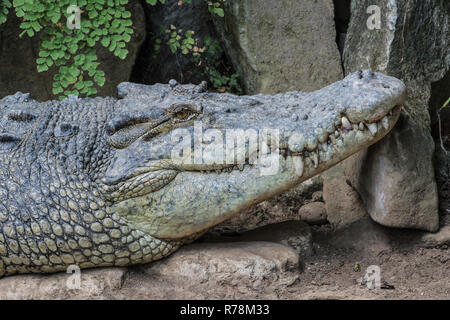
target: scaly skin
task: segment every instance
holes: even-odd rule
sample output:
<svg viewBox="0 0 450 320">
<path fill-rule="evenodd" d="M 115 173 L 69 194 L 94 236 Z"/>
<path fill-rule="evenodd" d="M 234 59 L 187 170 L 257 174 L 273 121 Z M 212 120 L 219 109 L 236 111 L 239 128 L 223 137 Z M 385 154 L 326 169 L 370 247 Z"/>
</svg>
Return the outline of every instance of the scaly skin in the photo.
<svg viewBox="0 0 450 320">
<path fill-rule="evenodd" d="M 21 273 L 47 273 L 61 271 L 74 264 L 84 268 L 107 266 L 121 266 L 151 262 L 169 255 L 185 243 L 192 241 L 208 229 L 246 208 L 285 190 L 323 171 L 382 138 L 395 125 L 405 98 L 405 87 L 399 80 L 369 71 L 362 71 L 321 90 L 311 93 L 292 92 L 273 96 L 260 95 L 239 97 L 228 94 L 206 93 L 203 86 L 179 85 L 172 81 L 169 85 L 148 86 L 125 83 L 118 87 L 120 98 L 71 99 L 39 103 L 20 93 L 0 100 L 0 276 Z M 170 152 L 180 143 L 171 136 L 178 127 L 193 133 L 193 121 L 201 121 L 204 129 L 229 129 L 253 129 L 259 132 L 266 128 L 280 129 L 280 156 L 278 174 L 261 175 L 261 164 L 238 166 L 234 164 L 181 164 L 174 161 Z"/>
</svg>

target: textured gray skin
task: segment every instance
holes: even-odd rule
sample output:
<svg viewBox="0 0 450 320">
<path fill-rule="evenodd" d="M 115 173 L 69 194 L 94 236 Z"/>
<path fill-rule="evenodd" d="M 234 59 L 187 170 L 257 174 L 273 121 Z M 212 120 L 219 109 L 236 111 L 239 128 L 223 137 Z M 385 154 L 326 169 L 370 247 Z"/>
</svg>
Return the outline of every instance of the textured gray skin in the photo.
<svg viewBox="0 0 450 320">
<path fill-rule="evenodd" d="M 125 83 L 118 86 L 120 98 L 70 99 L 39 103 L 20 93 L 0 100 L 0 202 L 0 276 L 18 273 L 46 273 L 66 270 L 68 265 L 76 264 L 83 268 L 140 264 L 163 258 L 208 229 L 246 208 L 296 185 L 382 138 L 395 124 L 406 97 L 404 84 L 397 79 L 366 71 L 360 71 L 319 91 L 308 93 L 293 92 L 271 96 L 239 96 L 206 92 L 202 86 L 170 84 L 149 86 Z M 242 169 L 232 165 L 177 165 L 170 159 L 174 144 L 171 139 L 173 129 L 181 127 L 193 131 L 193 119 L 203 122 L 203 129 L 280 129 L 280 169 L 276 175 L 261 176 L 258 165 L 245 165 Z M 299 160 L 303 169 L 299 171 Z"/>
</svg>

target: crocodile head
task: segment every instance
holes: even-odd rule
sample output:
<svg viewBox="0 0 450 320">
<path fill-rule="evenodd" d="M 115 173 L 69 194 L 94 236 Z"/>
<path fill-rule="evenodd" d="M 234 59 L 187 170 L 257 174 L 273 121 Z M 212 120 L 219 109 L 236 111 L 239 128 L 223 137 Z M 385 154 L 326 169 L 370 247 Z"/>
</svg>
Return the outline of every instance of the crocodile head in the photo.
<svg viewBox="0 0 450 320">
<path fill-rule="evenodd" d="M 124 83 L 120 85 L 118 107 L 106 126 L 107 145 L 114 151 L 98 183 L 113 212 L 119 214 L 133 228 L 159 239 L 173 240 L 187 238 L 227 219 L 240 211 L 296 185 L 323 171 L 381 139 L 391 130 L 398 118 L 406 97 L 404 84 L 397 79 L 366 70 L 357 72 L 321 90 L 309 93 L 293 92 L 275 95 L 238 96 L 204 92 L 203 86 L 182 86 L 173 81 L 168 85 L 159 84 L 151 86 Z"/>
</svg>

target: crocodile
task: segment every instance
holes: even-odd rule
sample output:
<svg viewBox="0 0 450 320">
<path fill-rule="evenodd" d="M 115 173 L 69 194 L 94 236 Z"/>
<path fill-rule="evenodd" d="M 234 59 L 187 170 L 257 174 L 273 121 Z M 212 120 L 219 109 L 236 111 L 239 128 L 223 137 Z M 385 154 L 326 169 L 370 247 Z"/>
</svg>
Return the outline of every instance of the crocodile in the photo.
<svg viewBox="0 0 450 320">
<path fill-rule="evenodd" d="M 144 85 L 126 82 L 117 86 L 118 97 L 78 98 L 72 95 L 61 101 L 38 102 L 20 92 L 0 100 L 0 277 L 21 273 L 50 273 L 64 271 L 70 266 L 85 268 L 144 264 L 166 257 L 185 244 L 194 241 L 207 230 L 247 208 L 297 185 L 383 138 L 395 125 L 406 98 L 405 85 L 398 79 L 368 70 L 360 70 L 320 90 L 312 92 L 290 92 L 273 95 L 236 96 L 232 94 L 208 92 L 205 85 L 184 85 L 171 80 L 169 84 Z M 251 144 L 255 131 L 258 139 L 257 144 Z M 213 145 L 216 153 L 205 151 Z"/>
</svg>

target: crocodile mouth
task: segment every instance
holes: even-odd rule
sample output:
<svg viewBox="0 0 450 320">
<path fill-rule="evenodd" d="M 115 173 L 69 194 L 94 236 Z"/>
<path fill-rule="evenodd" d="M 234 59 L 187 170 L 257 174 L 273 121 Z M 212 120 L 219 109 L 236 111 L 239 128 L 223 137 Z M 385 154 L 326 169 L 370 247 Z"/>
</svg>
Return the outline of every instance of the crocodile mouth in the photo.
<svg viewBox="0 0 450 320">
<path fill-rule="evenodd" d="M 362 122 L 354 123 L 344 114 L 338 116 L 331 132 L 325 132 L 312 146 L 305 144 L 301 150 L 294 144 L 285 143 L 288 139 L 281 142 L 275 151 L 282 162 L 293 159 L 299 176 L 303 176 L 305 172 L 309 176 L 314 172 L 324 171 L 330 166 L 346 158 L 346 153 L 354 153 L 355 149 L 362 149 L 381 139 L 390 131 L 397 121 L 401 111 L 402 105 L 397 105 L 384 115 L 373 122 Z M 207 174 L 212 177 L 225 175 L 242 174 L 250 170 L 261 168 L 261 163 L 249 163 L 248 151 L 244 163 L 234 164 L 176 164 L 169 159 L 165 160 L 152 160 L 124 174 L 118 179 L 103 179 L 102 184 L 107 198 L 116 202 L 138 197 L 160 190 L 172 182 L 180 173 L 193 174 Z M 260 158 L 261 154 L 258 148 L 257 152 Z"/>
<path fill-rule="evenodd" d="M 385 136 L 393 127 L 397 121 L 403 105 L 397 105 L 386 114 L 372 122 L 366 122 L 364 121 L 356 123 L 351 121 L 346 115 L 341 115 L 335 125 L 335 130 L 327 134 L 325 138 L 318 139 L 317 144 L 312 148 L 305 146 L 303 150 L 299 150 L 290 146 L 285 144 L 280 145 L 277 151 L 280 158 L 286 159 L 290 157 L 301 158 L 306 162 L 316 168 L 321 164 L 321 159 L 325 159 L 324 155 L 328 153 L 331 154 L 336 151 L 335 149 L 340 146 L 344 146 L 347 139 L 353 135 L 365 136 L 369 138 L 367 145 L 376 142 Z M 248 169 L 257 167 L 257 165 L 248 163 L 249 157 L 247 156 L 244 163 L 240 164 L 222 165 L 213 165 L 210 167 L 204 165 L 184 167 L 177 168 L 181 171 L 198 172 L 212 174 L 226 174 L 235 171 L 244 171 Z"/>
</svg>

